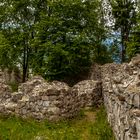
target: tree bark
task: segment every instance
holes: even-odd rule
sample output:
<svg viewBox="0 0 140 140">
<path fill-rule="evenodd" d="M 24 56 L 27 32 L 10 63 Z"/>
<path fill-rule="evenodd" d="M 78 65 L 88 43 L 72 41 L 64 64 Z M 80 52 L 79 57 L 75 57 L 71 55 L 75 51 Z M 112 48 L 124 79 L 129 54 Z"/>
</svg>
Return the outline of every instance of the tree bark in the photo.
<svg viewBox="0 0 140 140">
<path fill-rule="evenodd" d="M 25 82 L 27 80 L 28 72 L 28 68 L 29 54 L 28 48 L 25 44 L 24 48 L 23 57 L 23 73 L 22 82 Z"/>
<path fill-rule="evenodd" d="M 22 82 L 25 82 L 26 80 L 26 46 L 24 46 L 23 55 L 23 69 Z"/>
</svg>

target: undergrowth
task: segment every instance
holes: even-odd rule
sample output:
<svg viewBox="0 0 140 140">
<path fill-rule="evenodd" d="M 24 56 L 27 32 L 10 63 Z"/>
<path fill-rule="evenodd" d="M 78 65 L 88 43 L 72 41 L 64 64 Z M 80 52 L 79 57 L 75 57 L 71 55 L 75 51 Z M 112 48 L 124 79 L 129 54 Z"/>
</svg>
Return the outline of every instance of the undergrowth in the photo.
<svg viewBox="0 0 140 140">
<path fill-rule="evenodd" d="M 13 117 L 0 117 L 0 140 L 115 140 L 112 132 L 111 128 L 110 128 L 106 118 L 106 113 L 104 107 L 100 107 L 102 108 L 92 111 L 84 111 L 85 115 L 83 114 L 83 110 L 80 114 L 80 116 L 74 119 L 62 121 L 56 123 L 52 123 L 47 121 L 38 122 L 32 119 L 26 120 L 12 116 Z M 90 113 L 91 119 L 85 114 Z"/>
<path fill-rule="evenodd" d="M 18 90 L 18 88 L 19 84 L 15 82 L 10 82 L 8 85 L 11 87 L 12 91 L 13 92 L 19 91 Z"/>
</svg>

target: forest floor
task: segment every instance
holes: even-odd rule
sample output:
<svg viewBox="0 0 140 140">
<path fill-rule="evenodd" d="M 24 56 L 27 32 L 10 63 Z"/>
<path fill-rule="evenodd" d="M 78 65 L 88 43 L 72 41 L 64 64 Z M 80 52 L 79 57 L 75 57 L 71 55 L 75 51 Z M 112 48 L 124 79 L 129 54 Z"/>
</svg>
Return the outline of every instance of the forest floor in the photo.
<svg viewBox="0 0 140 140">
<path fill-rule="evenodd" d="M 13 117 L 0 117 L 0 140 L 115 140 L 111 129 L 107 121 L 106 114 L 104 107 L 101 107 L 97 109 L 81 110 L 81 111 L 78 117 L 74 118 L 74 119 L 62 121 L 54 123 L 51 123 L 47 121 L 38 122 L 34 120 L 30 119 L 31 120 L 23 120 L 23 119 L 12 116 Z"/>
</svg>

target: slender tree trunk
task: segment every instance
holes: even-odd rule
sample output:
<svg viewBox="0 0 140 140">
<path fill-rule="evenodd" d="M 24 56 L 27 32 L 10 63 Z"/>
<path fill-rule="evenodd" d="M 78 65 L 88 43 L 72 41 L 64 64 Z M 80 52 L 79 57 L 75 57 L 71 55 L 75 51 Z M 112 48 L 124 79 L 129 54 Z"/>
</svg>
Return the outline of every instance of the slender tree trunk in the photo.
<svg viewBox="0 0 140 140">
<path fill-rule="evenodd" d="M 29 51 L 27 46 L 24 46 L 23 59 L 23 73 L 22 82 L 25 82 L 28 76 L 28 69 L 29 55 Z"/>
<path fill-rule="evenodd" d="M 28 80 L 29 74 L 29 67 L 28 69 L 29 65 L 29 53 L 30 51 L 28 46 L 27 48 L 27 53 L 26 66 L 26 77 Z"/>
<path fill-rule="evenodd" d="M 122 44 L 121 42 L 122 46 L 121 59 L 121 63 L 125 62 L 125 58 L 126 52 L 124 43 L 124 39 L 122 39 Z"/>
<path fill-rule="evenodd" d="M 122 47 L 121 54 L 121 63 L 125 62 L 126 53 L 125 46 L 124 32 L 124 31 L 121 27 L 121 46 L 122 44 L 121 49 Z"/>
<path fill-rule="evenodd" d="M 121 42 L 122 46 L 122 50 L 121 61 L 122 63 L 126 61 L 126 50 L 127 46 L 126 42 L 129 41 L 129 31 L 123 32 L 123 29 L 121 32 L 121 40 L 122 44 Z"/>
<path fill-rule="evenodd" d="M 24 46 L 24 48 L 23 52 L 24 50 L 23 55 L 23 76 L 22 74 L 23 78 L 22 76 L 22 82 L 25 82 L 26 80 L 26 46 Z"/>
</svg>

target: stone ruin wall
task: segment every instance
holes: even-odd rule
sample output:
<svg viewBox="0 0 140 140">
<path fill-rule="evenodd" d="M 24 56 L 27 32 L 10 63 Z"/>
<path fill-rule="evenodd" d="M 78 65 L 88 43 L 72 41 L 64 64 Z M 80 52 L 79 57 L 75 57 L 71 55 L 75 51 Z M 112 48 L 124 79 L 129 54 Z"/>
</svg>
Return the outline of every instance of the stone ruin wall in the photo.
<svg viewBox="0 0 140 140">
<path fill-rule="evenodd" d="M 74 86 L 70 87 L 66 84 L 62 82 L 55 81 L 50 83 L 45 81 L 42 77 L 37 76 L 35 77 L 25 83 L 21 84 L 21 86 L 19 86 L 18 92 L 11 93 L 10 88 L 6 85 L 4 83 L 0 83 L 0 90 L 1 88 L 0 95 L 0 113 L 6 115 L 14 114 L 18 116 L 20 116 L 24 118 L 31 117 L 39 120 L 44 119 L 46 119 L 56 121 L 65 118 L 70 118 L 76 116 L 83 107 L 89 107 L 102 102 L 101 87 L 101 82 L 96 81 L 92 80 L 87 80 L 80 82 Z"/>
<path fill-rule="evenodd" d="M 10 84 L 13 83 L 13 84 L 16 83 L 21 83 L 22 81 L 21 75 L 19 69 L 17 68 L 18 69 L 8 70 L 9 69 L 0 70 L 0 83 Z"/>
<path fill-rule="evenodd" d="M 104 98 L 104 103 L 106 107 L 107 110 L 108 120 L 113 129 L 114 133 L 116 137 L 116 140 L 140 140 L 140 56 L 136 56 L 138 57 L 133 58 L 131 62 L 129 63 L 125 63 L 121 65 L 119 64 L 108 64 L 104 65 L 101 69 L 102 77 L 102 90 Z"/>
<path fill-rule="evenodd" d="M 88 79 L 90 80 L 85 80 L 78 83 L 72 87 L 70 87 L 66 84 L 62 82 L 55 81 L 50 83 L 45 81 L 42 77 L 34 77 L 30 80 L 25 83 L 21 84 L 17 92 L 12 93 L 9 87 L 4 82 L 0 81 L 0 113 L 8 115 L 11 114 L 15 114 L 24 118 L 28 117 L 32 117 L 41 120 L 39 119 L 57 120 L 65 118 L 69 118 L 73 117 L 77 115 L 81 108 L 86 107 L 90 107 L 94 105 L 102 104 L 102 98 L 103 96 L 105 106 L 107 110 L 108 121 L 112 127 L 117 140 L 140 140 L 140 56 L 136 56 L 130 63 L 118 64 L 107 64 L 103 66 L 93 65 L 90 73 Z"/>
</svg>

